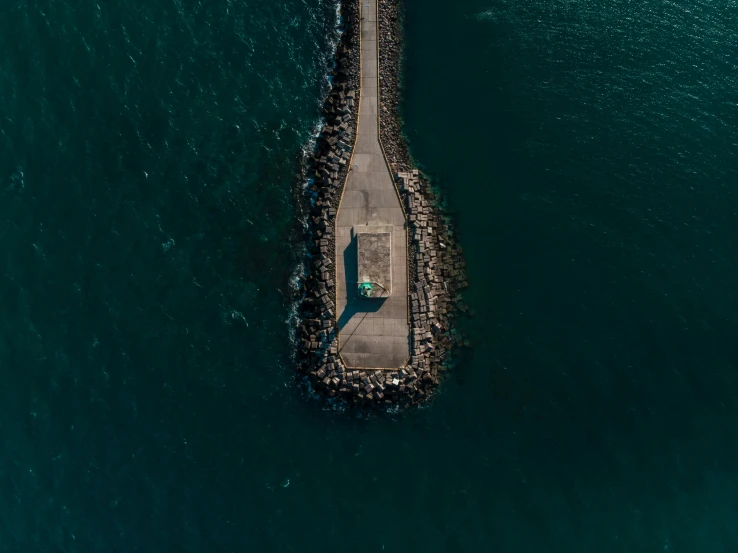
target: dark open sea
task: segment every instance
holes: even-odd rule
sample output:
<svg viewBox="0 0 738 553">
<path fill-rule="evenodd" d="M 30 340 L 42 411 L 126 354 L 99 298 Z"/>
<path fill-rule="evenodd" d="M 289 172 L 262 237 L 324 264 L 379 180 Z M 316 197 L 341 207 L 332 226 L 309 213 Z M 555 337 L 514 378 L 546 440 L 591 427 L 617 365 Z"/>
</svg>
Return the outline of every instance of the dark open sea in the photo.
<svg viewBox="0 0 738 553">
<path fill-rule="evenodd" d="M 460 321 L 472 344 L 431 405 L 399 414 L 366 416 L 324 408 L 295 383 L 291 336 L 294 282 L 303 254 L 297 174 L 318 122 L 339 21 L 333 0 L 123 0 L 119 2 L 4 0 L 0 11 L 0 553 L 267 552 L 735 553 L 738 549 L 738 8 L 736 0 L 407 0 L 407 64 L 404 113 L 413 155 L 446 193 L 449 210 L 457 217 L 471 284 L 466 299 L 476 316 Z"/>
</svg>

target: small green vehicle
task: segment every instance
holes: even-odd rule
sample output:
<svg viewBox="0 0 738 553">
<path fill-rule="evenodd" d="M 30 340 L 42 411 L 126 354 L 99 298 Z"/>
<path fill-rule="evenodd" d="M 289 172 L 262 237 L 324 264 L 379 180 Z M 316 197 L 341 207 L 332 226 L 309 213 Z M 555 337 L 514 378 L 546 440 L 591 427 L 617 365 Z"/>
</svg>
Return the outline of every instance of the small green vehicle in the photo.
<svg viewBox="0 0 738 553">
<path fill-rule="evenodd" d="M 359 284 L 359 296 L 366 298 L 371 298 L 374 292 L 374 288 L 371 282 L 363 282 Z"/>
</svg>

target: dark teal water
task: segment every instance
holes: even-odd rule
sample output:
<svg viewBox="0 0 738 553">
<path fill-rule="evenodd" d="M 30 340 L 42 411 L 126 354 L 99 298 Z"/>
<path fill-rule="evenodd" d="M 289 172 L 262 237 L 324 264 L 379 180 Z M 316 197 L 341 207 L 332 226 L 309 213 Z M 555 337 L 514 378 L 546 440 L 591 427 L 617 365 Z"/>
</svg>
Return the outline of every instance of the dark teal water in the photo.
<svg viewBox="0 0 738 553">
<path fill-rule="evenodd" d="M 0 493 L 0 551 L 41 552 L 152 551 L 651 552 L 726 553 L 738 550 L 738 301 L 736 297 L 738 148 L 738 15 L 736 3 L 466 0 L 459 2 L 408 0 L 408 46 L 405 113 L 414 155 L 446 190 L 458 219 L 472 283 L 467 299 L 477 316 L 462 322 L 474 345 L 431 406 L 399 415 L 369 418 L 323 410 L 294 383 L 290 341 L 291 285 L 302 252 L 295 176 L 318 119 L 336 26 L 336 6 L 327 0 L 71 2 L 7 2 L 0 10 Z"/>
</svg>

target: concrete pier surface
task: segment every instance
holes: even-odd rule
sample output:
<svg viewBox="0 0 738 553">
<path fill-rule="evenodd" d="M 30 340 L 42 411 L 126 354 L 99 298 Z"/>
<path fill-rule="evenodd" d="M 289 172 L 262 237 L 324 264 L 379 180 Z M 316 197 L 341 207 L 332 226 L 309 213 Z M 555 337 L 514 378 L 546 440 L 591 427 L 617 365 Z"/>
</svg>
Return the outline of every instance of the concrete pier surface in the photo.
<svg viewBox="0 0 738 553">
<path fill-rule="evenodd" d="M 353 158 L 336 219 L 336 293 L 339 352 L 347 367 L 370 369 L 396 369 L 405 365 L 410 355 L 410 329 L 408 319 L 408 297 L 407 222 L 379 142 L 378 109 L 377 14 L 377 0 L 361 0 L 361 85 L 358 129 Z M 375 232 L 389 233 L 391 242 L 391 294 L 380 298 L 361 298 L 358 291 L 357 233 L 366 232 L 367 227 L 376 227 Z"/>
</svg>

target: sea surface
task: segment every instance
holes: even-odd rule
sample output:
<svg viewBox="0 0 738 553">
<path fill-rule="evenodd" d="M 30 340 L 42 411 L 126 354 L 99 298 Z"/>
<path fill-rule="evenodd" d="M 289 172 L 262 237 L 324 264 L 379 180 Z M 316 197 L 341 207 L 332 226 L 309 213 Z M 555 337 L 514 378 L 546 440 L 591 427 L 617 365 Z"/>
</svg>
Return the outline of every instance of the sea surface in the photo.
<svg viewBox="0 0 738 553">
<path fill-rule="evenodd" d="M 300 172 L 320 118 L 339 21 L 333 0 L 123 0 L 119 2 L 5 0 L 0 12 L 0 552 L 270 552 L 735 553 L 738 542 L 738 1 L 660 0 L 406 0 L 407 51 L 403 111 L 413 156 L 443 191 L 464 246 L 471 285 L 465 298 L 474 314 L 459 321 L 470 342 L 432 404 L 402 413 L 370 415 L 324 407 L 295 382 L 293 357 L 294 287 L 304 253 Z"/>
</svg>

